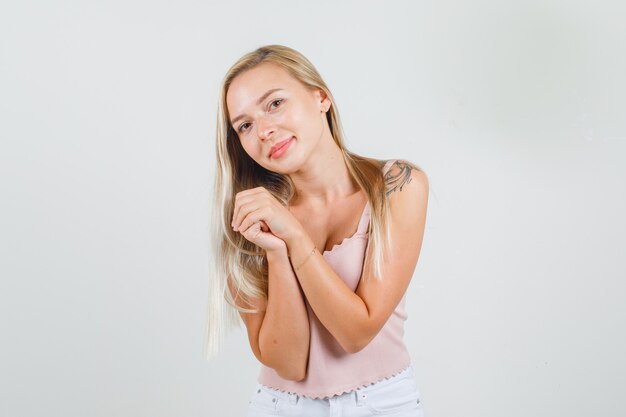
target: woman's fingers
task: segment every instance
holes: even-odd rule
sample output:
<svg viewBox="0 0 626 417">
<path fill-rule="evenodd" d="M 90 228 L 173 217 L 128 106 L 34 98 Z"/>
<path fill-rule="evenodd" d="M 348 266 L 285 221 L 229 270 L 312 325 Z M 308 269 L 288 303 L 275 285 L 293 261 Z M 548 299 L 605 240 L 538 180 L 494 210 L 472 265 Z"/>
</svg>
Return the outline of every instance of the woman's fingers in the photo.
<svg viewBox="0 0 626 417">
<path fill-rule="evenodd" d="M 242 229 L 241 224 L 242 222 L 248 214 L 248 213 L 252 212 L 256 210 L 256 206 L 254 202 L 249 203 L 245 204 L 239 206 L 237 213 L 233 219 L 233 229 L 236 231 Z"/>
<path fill-rule="evenodd" d="M 256 223 L 260 222 L 266 212 L 265 208 L 261 208 L 259 209 L 254 209 L 247 213 L 244 218 L 243 218 L 239 227 L 239 230 L 246 230 L 250 227 Z M 245 210 L 242 210 L 242 214 L 243 212 Z"/>
<path fill-rule="evenodd" d="M 246 214 L 250 212 L 266 206 L 272 204 L 274 199 L 266 189 L 262 187 L 259 187 L 247 190 L 237 193 L 235 200 L 235 205 L 233 211 L 233 219 L 231 224 L 236 231 L 237 228 L 241 229 L 241 223 L 246 216 Z"/>
</svg>

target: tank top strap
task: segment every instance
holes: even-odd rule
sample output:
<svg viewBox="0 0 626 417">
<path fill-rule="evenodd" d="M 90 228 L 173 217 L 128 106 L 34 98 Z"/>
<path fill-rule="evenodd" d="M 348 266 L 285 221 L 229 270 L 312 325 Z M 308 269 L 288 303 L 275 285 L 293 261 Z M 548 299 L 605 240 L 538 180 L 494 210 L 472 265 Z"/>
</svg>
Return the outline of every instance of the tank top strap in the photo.
<svg viewBox="0 0 626 417">
<path fill-rule="evenodd" d="M 370 216 L 370 212 L 371 208 L 369 199 L 366 204 L 359 223 L 357 230 L 357 234 L 365 234 L 369 225 Z M 391 166 L 398 159 L 391 159 L 386 162 L 383 167 L 382 171 L 384 176 Z"/>
<path fill-rule="evenodd" d="M 385 164 L 382 171 L 384 176 L 390 168 L 393 163 L 397 161 L 397 159 L 389 159 Z"/>
</svg>

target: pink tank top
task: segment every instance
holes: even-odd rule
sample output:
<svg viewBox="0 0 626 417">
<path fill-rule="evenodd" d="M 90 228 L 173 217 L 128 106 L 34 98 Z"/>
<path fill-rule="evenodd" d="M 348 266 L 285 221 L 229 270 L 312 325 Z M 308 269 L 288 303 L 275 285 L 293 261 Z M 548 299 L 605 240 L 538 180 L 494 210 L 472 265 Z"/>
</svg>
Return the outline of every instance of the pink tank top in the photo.
<svg viewBox="0 0 626 417">
<path fill-rule="evenodd" d="M 306 378 L 301 381 L 292 381 L 281 378 L 273 369 L 262 364 L 258 382 L 267 387 L 312 398 L 323 398 L 343 394 L 393 376 L 410 366 L 410 357 L 403 340 L 404 330 L 404 322 L 407 318 L 404 296 L 386 323 L 374 339 L 361 351 L 354 353 L 345 352 L 336 340 L 319 321 L 306 299 L 310 329 L 310 351 Z M 369 231 L 370 203 L 366 202 L 356 233 L 323 253 L 323 257 L 351 290 L 356 291 L 361 275 Z M 383 172 L 387 170 L 394 160 L 390 160 L 384 165 Z"/>
</svg>

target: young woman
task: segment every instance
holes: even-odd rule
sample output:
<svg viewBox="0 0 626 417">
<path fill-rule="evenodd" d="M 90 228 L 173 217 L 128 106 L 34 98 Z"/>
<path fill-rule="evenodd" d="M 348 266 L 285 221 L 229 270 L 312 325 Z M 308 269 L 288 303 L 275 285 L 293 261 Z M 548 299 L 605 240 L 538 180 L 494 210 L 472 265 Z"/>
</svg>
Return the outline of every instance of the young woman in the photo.
<svg viewBox="0 0 626 417">
<path fill-rule="evenodd" d="M 353 154 L 345 146 L 336 102 L 315 67 L 299 52 L 281 45 L 268 45 L 242 56 L 228 71 L 222 83 L 217 124 L 215 199 L 213 229 L 213 250 L 215 270 L 211 283 L 207 329 L 207 359 L 218 353 L 227 326 L 239 323 L 236 311 L 246 326 L 252 352 L 263 365 L 250 402 L 248 416 L 422 416 L 420 398 L 410 357 L 404 343 L 405 295 L 417 263 L 424 232 L 429 188 L 426 173 L 408 160 L 396 159 L 382 161 Z"/>
</svg>

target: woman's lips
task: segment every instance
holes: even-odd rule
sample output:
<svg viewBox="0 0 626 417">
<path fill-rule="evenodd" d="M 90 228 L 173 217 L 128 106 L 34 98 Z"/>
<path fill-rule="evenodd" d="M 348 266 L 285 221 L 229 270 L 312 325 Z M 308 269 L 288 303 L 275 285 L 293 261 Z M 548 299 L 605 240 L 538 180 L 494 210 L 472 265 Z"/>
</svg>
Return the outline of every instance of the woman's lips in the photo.
<svg viewBox="0 0 626 417">
<path fill-rule="evenodd" d="M 274 146 L 270 152 L 270 157 L 274 157 L 274 155 L 281 151 L 282 148 L 289 144 L 294 137 L 292 137 L 288 139 L 281 142 L 280 142 Z"/>
</svg>

